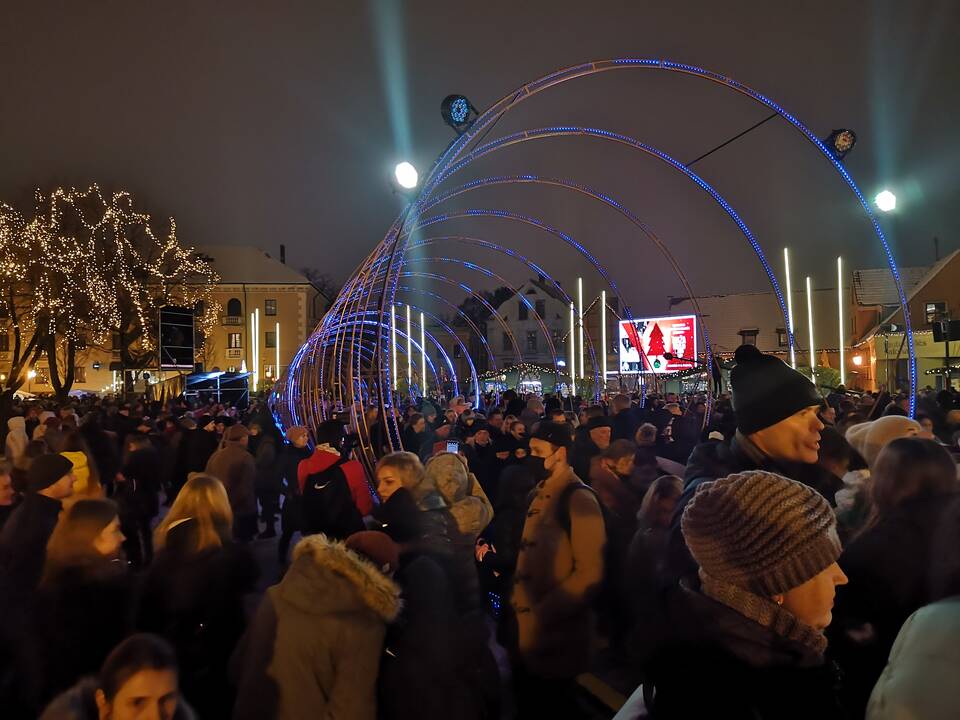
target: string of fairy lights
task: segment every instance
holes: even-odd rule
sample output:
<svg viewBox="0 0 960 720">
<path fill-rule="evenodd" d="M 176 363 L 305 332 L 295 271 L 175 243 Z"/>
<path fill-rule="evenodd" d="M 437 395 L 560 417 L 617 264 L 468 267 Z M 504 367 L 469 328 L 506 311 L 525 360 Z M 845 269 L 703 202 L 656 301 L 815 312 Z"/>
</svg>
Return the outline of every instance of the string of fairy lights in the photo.
<svg viewBox="0 0 960 720">
<path fill-rule="evenodd" d="M 212 334 L 221 310 L 212 293 L 219 278 L 210 263 L 190 247 L 180 245 L 173 217 L 160 230 L 149 214 L 135 209 L 135 200 L 127 190 L 105 194 L 96 183 L 84 189 L 58 188 L 49 193 L 35 191 L 33 217 L 28 219 L 10 205 L 0 204 L 0 283 L 4 292 L 0 302 L 24 339 L 40 332 L 45 338 L 53 337 L 59 351 L 68 343 L 107 344 L 114 332 L 134 330 L 138 352 L 154 351 L 157 343 L 155 323 L 160 307 L 170 304 L 203 307 L 196 320 L 201 341 Z"/>
</svg>

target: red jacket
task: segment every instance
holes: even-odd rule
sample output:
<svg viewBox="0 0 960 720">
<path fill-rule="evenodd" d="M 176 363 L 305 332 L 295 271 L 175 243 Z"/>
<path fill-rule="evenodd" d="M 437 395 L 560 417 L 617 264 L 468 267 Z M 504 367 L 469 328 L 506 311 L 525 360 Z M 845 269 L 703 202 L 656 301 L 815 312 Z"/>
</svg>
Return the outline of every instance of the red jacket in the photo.
<svg viewBox="0 0 960 720">
<path fill-rule="evenodd" d="M 362 516 L 367 516 L 372 512 L 374 505 L 373 499 L 363 466 L 360 462 L 354 459 L 350 459 L 340 465 L 341 470 L 346 478 L 353 501 Z M 302 496 L 306 478 L 311 475 L 322 472 L 332 466 L 339 460 L 340 456 L 319 446 L 311 456 L 299 462 L 297 472 L 299 489 Z"/>
</svg>

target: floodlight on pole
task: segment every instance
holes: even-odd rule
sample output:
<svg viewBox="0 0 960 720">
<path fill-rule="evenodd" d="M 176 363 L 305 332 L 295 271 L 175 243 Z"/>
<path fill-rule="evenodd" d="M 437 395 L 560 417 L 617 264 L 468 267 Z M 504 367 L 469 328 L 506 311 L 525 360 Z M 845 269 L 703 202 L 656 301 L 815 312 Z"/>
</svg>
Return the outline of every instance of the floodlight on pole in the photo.
<svg viewBox="0 0 960 720">
<path fill-rule="evenodd" d="M 816 365 L 816 356 L 814 338 L 814 328 L 811 281 L 811 278 L 807 275 L 806 280 L 807 308 L 808 312 L 809 340 L 809 355 L 811 374 L 813 375 Z"/>
<path fill-rule="evenodd" d="M 784 255 L 786 282 L 788 317 L 787 316 L 788 328 L 788 338 L 790 349 L 791 368 L 796 369 L 795 330 L 792 297 L 791 276 L 790 269 L 788 248 L 784 248 Z"/>
<path fill-rule="evenodd" d="M 404 189 L 410 190 L 417 187 L 419 180 L 418 170 L 409 162 L 405 161 L 396 165 L 394 173 L 397 184 Z"/>
<path fill-rule="evenodd" d="M 427 394 L 426 390 L 427 386 L 427 368 L 425 344 L 425 317 L 423 311 L 420 314 L 420 334 L 421 356 L 421 367 L 422 377 L 421 396 L 426 398 Z"/>
<path fill-rule="evenodd" d="M 839 338 L 839 356 L 840 378 L 840 384 L 845 386 L 845 364 L 844 359 L 845 355 L 844 348 L 844 313 L 843 308 L 844 302 L 842 257 L 838 256 L 837 261 L 838 289 Z"/>
<path fill-rule="evenodd" d="M 280 326 L 279 322 L 276 322 L 275 327 L 275 359 L 276 365 L 274 375 L 278 380 L 280 376 Z"/>
<path fill-rule="evenodd" d="M 582 278 L 578 278 L 578 316 L 579 322 L 578 329 L 579 351 L 579 376 L 582 381 L 585 375 L 584 360 L 584 340 L 583 317 L 583 282 Z"/>
<path fill-rule="evenodd" d="M 889 190 L 885 189 L 876 195 L 875 202 L 879 209 L 884 212 L 890 212 L 896 209 L 897 198 L 895 194 Z"/>
<path fill-rule="evenodd" d="M 407 348 L 407 366 L 408 392 L 412 386 L 413 369 L 412 366 L 412 338 L 411 315 L 411 307 L 407 304 L 406 309 Z"/>
<path fill-rule="evenodd" d="M 569 331 L 570 367 L 569 369 L 571 397 L 575 397 L 576 393 L 576 383 L 575 379 L 576 371 L 576 363 L 575 308 L 574 304 L 571 300 L 570 307 L 570 326 Z"/>
<path fill-rule="evenodd" d="M 602 374 L 604 390 L 606 386 L 607 368 L 607 327 L 606 304 L 606 290 L 601 291 L 601 347 L 602 369 Z"/>
</svg>

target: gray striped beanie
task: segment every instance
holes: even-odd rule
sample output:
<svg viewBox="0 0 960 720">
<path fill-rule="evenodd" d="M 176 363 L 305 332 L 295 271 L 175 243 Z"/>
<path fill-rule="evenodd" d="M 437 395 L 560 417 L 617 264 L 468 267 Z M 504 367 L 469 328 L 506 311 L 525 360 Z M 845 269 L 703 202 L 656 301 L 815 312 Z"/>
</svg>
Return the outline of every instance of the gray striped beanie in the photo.
<svg viewBox="0 0 960 720">
<path fill-rule="evenodd" d="M 834 563 L 841 551 L 833 510 L 821 495 L 806 485 L 770 472 L 749 471 L 701 484 L 683 512 L 681 526 L 685 540 L 702 573 L 760 596 L 771 597 L 801 585 Z"/>
</svg>

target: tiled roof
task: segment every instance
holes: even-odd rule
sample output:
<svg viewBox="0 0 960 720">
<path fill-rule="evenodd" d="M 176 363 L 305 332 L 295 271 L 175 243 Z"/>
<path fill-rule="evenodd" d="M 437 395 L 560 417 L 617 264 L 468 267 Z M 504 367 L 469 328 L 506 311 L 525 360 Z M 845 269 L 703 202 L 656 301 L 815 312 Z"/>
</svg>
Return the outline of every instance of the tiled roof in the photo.
<svg viewBox="0 0 960 720">
<path fill-rule="evenodd" d="M 272 257 L 262 250 L 253 246 L 205 245 L 194 248 L 199 252 L 213 258 L 213 264 L 221 278 L 221 284 L 309 284 L 309 280 L 297 270 Z"/>
<path fill-rule="evenodd" d="M 885 305 L 899 305 L 900 301 L 893 278 L 889 268 L 867 269 L 854 271 L 854 289 L 856 302 L 862 306 Z M 925 277 L 931 269 L 931 266 L 899 268 L 904 291 L 908 295 Z"/>
</svg>

